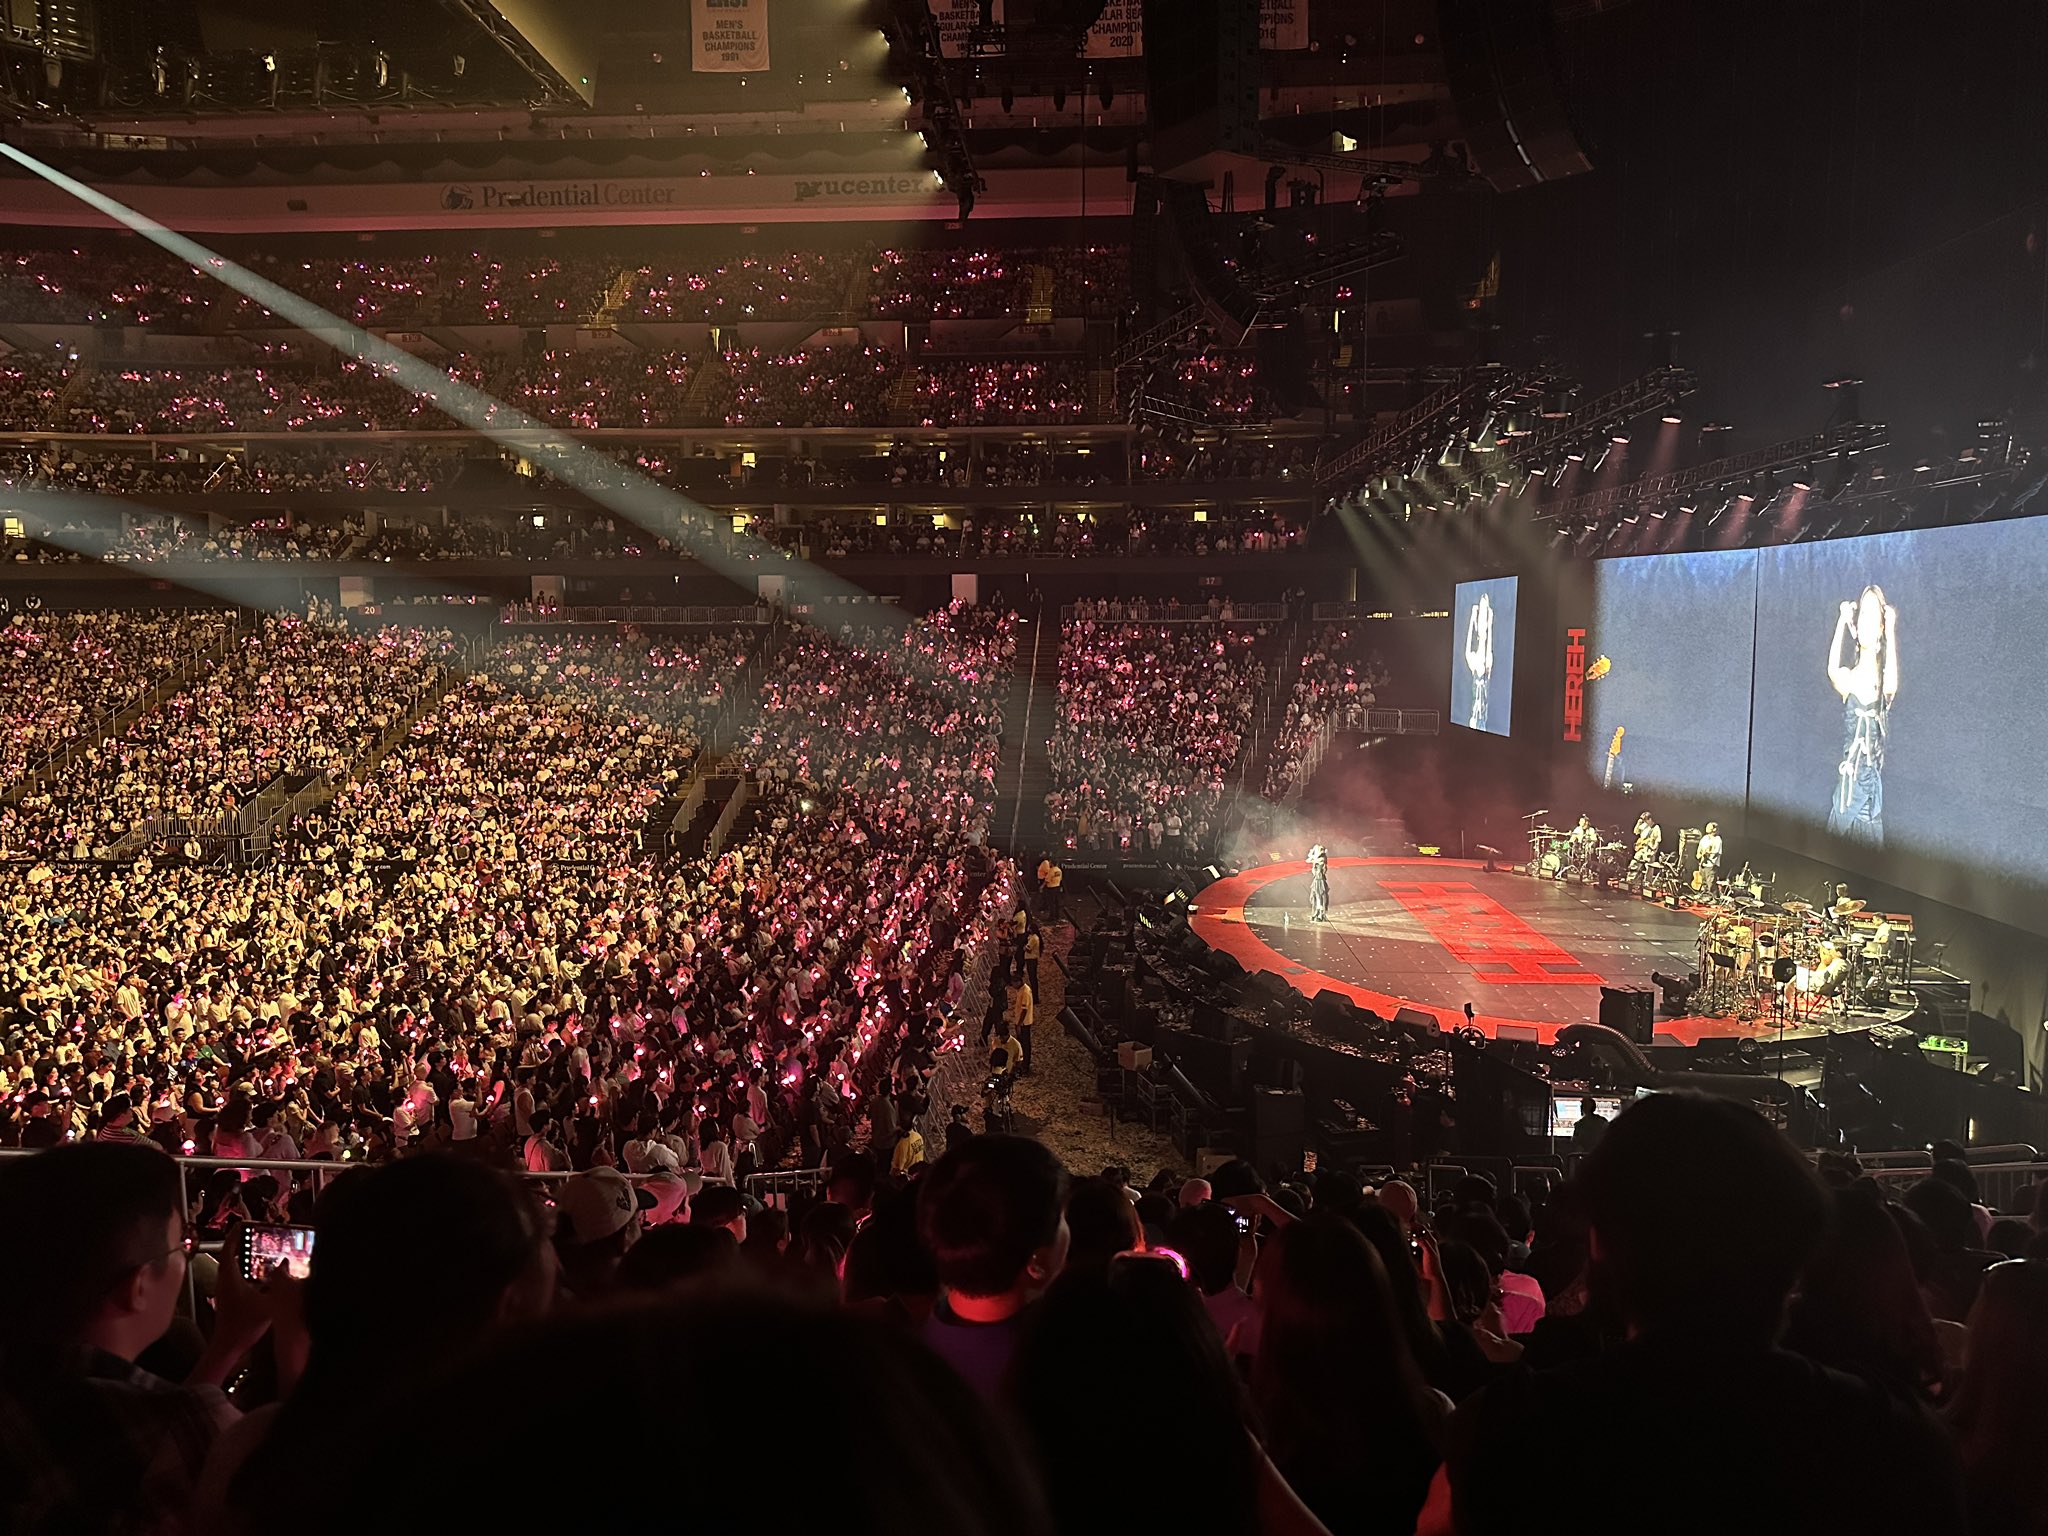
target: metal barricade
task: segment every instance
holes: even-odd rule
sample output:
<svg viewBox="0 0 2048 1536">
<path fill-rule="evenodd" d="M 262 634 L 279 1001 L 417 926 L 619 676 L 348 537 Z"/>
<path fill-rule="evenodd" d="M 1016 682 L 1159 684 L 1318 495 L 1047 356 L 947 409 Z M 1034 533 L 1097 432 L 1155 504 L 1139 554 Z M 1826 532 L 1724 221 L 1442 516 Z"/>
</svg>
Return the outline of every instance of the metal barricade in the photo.
<svg viewBox="0 0 2048 1536">
<path fill-rule="evenodd" d="M 744 1192 L 771 1208 L 787 1210 L 794 1197 L 822 1197 L 830 1177 L 830 1169 L 819 1167 L 754 1173 L 745 1180 Z"/>
</svg>

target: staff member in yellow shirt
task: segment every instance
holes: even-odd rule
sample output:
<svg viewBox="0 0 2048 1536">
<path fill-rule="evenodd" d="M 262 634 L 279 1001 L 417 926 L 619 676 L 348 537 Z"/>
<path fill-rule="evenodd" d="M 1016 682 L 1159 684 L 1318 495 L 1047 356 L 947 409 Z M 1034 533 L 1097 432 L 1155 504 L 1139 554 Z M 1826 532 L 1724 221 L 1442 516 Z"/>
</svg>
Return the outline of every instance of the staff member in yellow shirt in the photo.
<svg viewBox="0 0 2048 1536">
<path fill-rule="evenodd" d="M 926 1148 L 924 1140 L 914 1124 L 905 1124 L 899 1132 L 891 1160 L 891 1172 L 901 1177 L 926 1161 Z"/>
<path fill-rule="evenodd" d="M 1063 920 L 1061 892 L 1064 878 L 1062 869 L 1049 855 L 1041 859 L 1037 874 L 1043 897 L 1042 904 L 1045 922 L 1056 922 Z"/>
<path fill-rule="evenodd" d="M 1022 1059 L 1017 1068 L 1019 1075 L 1030 1075 L 1032 1059 L 1031 1041 L 1035 1019 L 1035 996 L 1029 980 L 1020 973 L 1012 983 L 1008 996 L 1006 1019 L 1010 1034 L 1020 1043 Z"/>
<path fill-rule="evenodd" d="M 1043 931 L 1034 923 L 1024 939 L 1021 958 L 1027 967 L 1034 998 L 1042 989 L 1042 961 L 1044 946 Z"/>
</svg>

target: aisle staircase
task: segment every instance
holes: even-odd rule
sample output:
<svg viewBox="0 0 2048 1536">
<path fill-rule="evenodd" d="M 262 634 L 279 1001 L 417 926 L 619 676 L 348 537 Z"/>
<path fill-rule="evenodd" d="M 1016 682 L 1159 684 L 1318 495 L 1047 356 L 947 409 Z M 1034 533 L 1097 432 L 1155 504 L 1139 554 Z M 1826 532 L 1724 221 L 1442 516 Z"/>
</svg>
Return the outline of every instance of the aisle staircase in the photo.
<svg viewBox="0 0 2048 1536">
<path fill-rule="evenodd" d="M 1089 371 L 1088 419 L 1092 422 L 1109 423 L 1121 420 L 1118 410 L 1117 375 L 1115 368 L 1110 366 L 1096 366 Z"/>
<path fill-rule="evenodd" d="M 636 269 L 623 267 L 613 278 L 602 295 L 588 323 L 593 328 L 616 327 L 621 312 L 632 296 Z"/>
<path fill-rule="evenodd" d="M 436 679 L 415 696 L 406 709 L 365 753 L 352 762 L 342 777 L 314 776 L 280 801 L 259 803 L 245 827 L 252 858 L 266 854 L 278 831 L 296 819 L 334 800 L 349 784 L 367 779 L 388 755 L 403 743 L 415 725 L 439 707 L 440 703 L 462 683 L 468 674 L 460 668 L 445 665 Z"/>
<path fill-rule="evenodd" d="M 992 832 L 1016 853 L 1027 853 L 1043 834 L 1045 796 L 1050 784 L 1048 745 L 1058 706 L 1058 673 L 1061 637 L 1056 608 L 1041 605 L 1037 613 L 1021 618 L 1017 653 L 1003 707 L 1004 729 L 1003 757 L 998 779 L 1000 790 Z"/>
<path fill-rule="evenodd" d="M 712 351 L 696 368 L 685 391 L 679 413 L 681 423 L 686 426 L 699 426 L 709 424 L 710 402 L 714 387 L 730 380 L 731 372 L 722 352 Z"/>
<path fill-rule="evenodd" d="M 919 413 L 918 385 L 920 374 L 914 360 L 904 358 L 890 389 L 886 411 L 886 420 L 893 425 L 913 425 L 918 421 Z"/>
<path fill-rule="evenodd" d="M 1281 630 L 1276 655 L 1265 656 L 1269 672 L 1261 703 L 1253 714 L 1252 733 L 1239 783 L 1242 790 L 1253 795 L 1262 795 L 1273 756 L 1276 736 L 1286 722 L 1287 705 L 1309 641 L 1309 625 L 1299 616 L 1289 619 Z"/>
</svg>

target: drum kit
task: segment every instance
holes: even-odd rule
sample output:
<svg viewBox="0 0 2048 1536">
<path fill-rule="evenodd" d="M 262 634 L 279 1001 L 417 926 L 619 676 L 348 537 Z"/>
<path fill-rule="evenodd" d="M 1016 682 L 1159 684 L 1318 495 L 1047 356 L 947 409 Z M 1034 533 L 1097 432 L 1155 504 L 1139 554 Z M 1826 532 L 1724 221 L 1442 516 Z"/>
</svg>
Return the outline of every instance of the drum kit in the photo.
<svg viewBox="0 0 2048 1536">
<path fill-rule="evenodd" d="M 1556 830 L 1540 820 L 1549 813 L 1539 812 L 1524 819 L 1537 822 L 1528 829 L 1530 856 L 1523 870 L 1535 878 L 1591 884 L 1610 889 L 1622 889 L 1646 896 L 1676 888 L 1677 856 L 1632 861 L 1628 845 L 1604 830 L 1590 827 L 1583 832 Z"/>
<path fill-rule="evenodd" d="M 1827 908 L 1804 900 L 1770 901 L 1768 885 L 1755 881 L 1715 906 L 1700 910 L 1699 969 L 1703 984 L 1694 1004 L 1702 1014 L 1793 1024 L 1859 1007 L 1881 1010 L 1890 992 L 1912 975 L 1913 923 L 1909 916 L 1864 913 L 1859 902 Z"/>
</svg>

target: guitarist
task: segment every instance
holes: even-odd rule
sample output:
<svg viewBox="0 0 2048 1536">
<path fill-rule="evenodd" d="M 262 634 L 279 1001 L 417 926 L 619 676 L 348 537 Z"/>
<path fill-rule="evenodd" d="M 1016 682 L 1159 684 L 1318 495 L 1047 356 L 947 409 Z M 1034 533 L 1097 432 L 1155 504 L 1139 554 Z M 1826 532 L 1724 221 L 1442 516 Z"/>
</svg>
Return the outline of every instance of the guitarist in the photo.
<svg viewBox="0 0 2048 1536">
<path fill-rule="evenodd" d="M 1662 842 L 1662 829 L 1647 809 L 1639 816 L 1634 829 L 1634 847 L 1630 873 L 1631 880 L 1640 891 L 1646 885 Z"/>
<path fill-rule="evenodd" d="M 1696 865 L 1693 880 L 1693 890 L 1711 894 L 1715 890 L 1719 868 L 1723 860 L 1724 847 L 1717 823 L 1708 821 L 1695 850 Z"/>
</svg>

